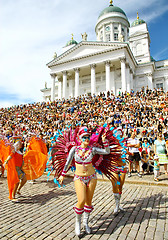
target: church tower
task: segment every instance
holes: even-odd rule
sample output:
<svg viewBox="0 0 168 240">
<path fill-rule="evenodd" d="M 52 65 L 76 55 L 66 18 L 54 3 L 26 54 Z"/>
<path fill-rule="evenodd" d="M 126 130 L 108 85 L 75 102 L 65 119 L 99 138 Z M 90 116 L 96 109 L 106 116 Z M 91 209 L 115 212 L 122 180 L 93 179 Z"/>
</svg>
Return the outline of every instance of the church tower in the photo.
<svg viewBox="0 0 168 240">
<path fill-rule="evenodd" d="M 129 39 L 130 47 L 135 57 L 135 58 L 139 64 L 142 63 L 149 62 L 151 61 L 150 54 L 150 38 L 146 22 L 144 20 L 140 19 L 138 13 L 137 14 L 137 18 L 132 24 L 129 30 Z"/>
<path fill-rule="evenodd" d="M 129 22 L 125 13 L 122 9 L 118 7 L 113 5 L 113 1 L 111 0 L 110 3 L 109 7 L 105 8 L 100 14 L 98 18 L 98 20 L 96 24 L 95 30 L 97 38 L 97 41 L 110 42 L 118 41 L 121 42 L 126 42 L 128 41 L 129 27 L 130 26 Z"/>
</svg>

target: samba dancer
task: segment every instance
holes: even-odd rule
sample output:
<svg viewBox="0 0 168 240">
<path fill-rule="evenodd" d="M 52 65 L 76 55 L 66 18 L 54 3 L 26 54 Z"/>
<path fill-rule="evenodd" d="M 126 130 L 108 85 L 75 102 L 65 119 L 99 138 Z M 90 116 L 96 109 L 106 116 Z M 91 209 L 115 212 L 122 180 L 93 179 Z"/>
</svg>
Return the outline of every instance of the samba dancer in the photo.
<svg viewBox="0 0 168 240">
<path fill-rule="evenodd" d="M 105 132 L 102 136 L 102 141 L 104 148 L 92 147 L 88 146 L 90 141 L 90 133 L 87 127 L 81 127 L 78 133 L 78 136 L 81 142 L 81 145 L 72 147 L 70 151 L 62 174 L 59 178 L 59 183 L 62 184 L 68 170 L 72 162 L 73 158 L 75 158 L 75 163 L 76 169 L 74 179 L 75 188 L 78 202 L 74 208 L 75 214 L 76 215 L 75 232 L 78 237 L 81 233 L 81 221 L 82 215 L 84 212 L 83 221 L 84 227 L 87 234 L 91 234 L 91 230 L 88 225 L 89 217 L 93 209 L 92 200 L 94 192 L 97 182 L 97 178 L 95 170 L 92 164 L 92 159 L 95 154 L 104 155 L 108 155 L 110 152 L 109 144 L 106 140 L 106 136 Z"/>
</svg>

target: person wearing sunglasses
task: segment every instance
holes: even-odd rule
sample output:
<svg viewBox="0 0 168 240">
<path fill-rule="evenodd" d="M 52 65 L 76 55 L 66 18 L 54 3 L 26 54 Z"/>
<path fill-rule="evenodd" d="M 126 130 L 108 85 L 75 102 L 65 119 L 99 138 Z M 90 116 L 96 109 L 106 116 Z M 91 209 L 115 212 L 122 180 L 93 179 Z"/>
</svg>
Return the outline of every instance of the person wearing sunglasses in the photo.
<svg viewBox="0 0 168 240">
<path fill-rule="evenodd" d="M 65 176 L 72 162 L 73 158 L 75 159 L 75 163 L 76 169 L 74 177 L 74 181 L 77 198 L 77 203 L 74 209 L 76 217 L 75 230 L 76 235 L 80 237 L 81 231 L 81 221 L 82 215 L 84 212 L 83 219 L 83 223 L 85 231 L 88 235 L 92 232 L 88 225 L 89 217 L 93 209 L 92 200 L 94 192 L 97 182 L 97 178 L 95 170 L 92 164 L 92 159 L 95 154 L 104 155 L 108 155 L 110 152 L 109 144 L 106 140 L 106 134 L 102 134 L 102 140 L 104 148 L 91 147 L 89 146 L 90 138 L 90 133 L 88 127 L 81 127 L 78 133 L 78 138 L 80 141 L 80 146 L 76 146 L 72 147 L 70 151 L 62 174 L 59 178 L 59 183 L 62 184 Z"/>
</svg>

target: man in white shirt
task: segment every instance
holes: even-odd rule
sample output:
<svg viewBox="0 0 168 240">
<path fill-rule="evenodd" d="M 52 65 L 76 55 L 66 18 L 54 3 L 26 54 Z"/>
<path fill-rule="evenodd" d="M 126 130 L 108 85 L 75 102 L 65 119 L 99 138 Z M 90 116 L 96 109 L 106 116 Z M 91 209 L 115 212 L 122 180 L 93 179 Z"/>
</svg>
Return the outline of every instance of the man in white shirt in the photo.
<svg viewBox="0 0 168 240">
<path fill-rule="evenodd" d="M 133 131 L 130 138 L 128 139 L 127 143 L 129 154 L 130 152 L 129 159 L 133 162 L 129 162 L 129 170 L 128 177 L 131 177 L 131 166 L 134 162 L 135 166 L 135 170 L 136 169 L 138 173 L 136 174 L 140 177 L 142 177 L 140 173 L 140 168 L 139 164 L 140 158 L 139 150 L 140 144 L 139 140 L 136 137 L 135 139 L 136 133 Z"/>
</svg>

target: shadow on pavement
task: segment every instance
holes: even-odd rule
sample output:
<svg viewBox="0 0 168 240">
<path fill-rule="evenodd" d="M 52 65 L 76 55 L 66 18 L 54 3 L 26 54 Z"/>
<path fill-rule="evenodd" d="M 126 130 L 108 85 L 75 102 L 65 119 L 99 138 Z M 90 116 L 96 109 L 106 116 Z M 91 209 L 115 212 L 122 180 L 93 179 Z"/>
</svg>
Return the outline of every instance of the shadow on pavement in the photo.
<svg viewBox="0 0 168 240">
<path fill-rule="evenodd" d="M 21 204 L 25 204 L 36 203 L 42 205 L 44 205 L 52 199 L 55 199 L 61 197 L 59 196 L 70 195 L 74 195 L 75 193 L 75 191 L 73 190 L 66 189 L 66 187 L 64 188 L 59 188 L 52 180 L 47 182 L 45 181 L 38 181 L 38 183 L 46 183 L 47 186 L 52 189 L 45 193 L 41 193 L 33 195 L 23 196 L 19 198 L 19 203 Z M 66 185 L 66 180 L 65 183 Z"/>
<path fill-rule="evenodd" d="M 160 206 L 160 204 L 164 204 L 168 202 L 168 198 L 165 199 L 165 195 L 163 194 L 155 194 L 150 197 L 142 198 L 138 200 L 136 198 L 136 204 L 135 206 L 133 201 L 127 201 L 123 202 L 123 208 L 125 204 L 126 205 L 130 205 L 131 206 L 129 207 L 125 207 L 123 212 L 119 212 L 117 216 L 113 216 L 113 212 L 108 218 L 104 217 L 106 214 L 106 212 L 102 212 L 101 217 L 99 216 L 98 215 L 96 220 L 94 216 L 93 222 L 96 222 L 100 220 L 101 220 L 101 225 L 99 229 L 98 228 L 97 223 L 94 227 L 95 223 L 92 228 L 92 233 L 95 234 L 99 235 L 103 234 L 108 233 L 112 234 L 113 233 L 119 228 L 122 226 L 127 226 L 128 223 L 131 228 L 130 224 L 134 224 L 139 223 L 139 229 L 141 225 L 145 220 L 155 220 L 157 219 L 166 220 L 166 212 L 164 208 L 166 208 L 166 204 L 165 207 Z M 162 213 L 158 209 L 163 209 Z M 152 209 L 150 210 L 146 209 L 148 208 Z M 102 220 L 104 220 L 103 224 Z"/>
</svg>

